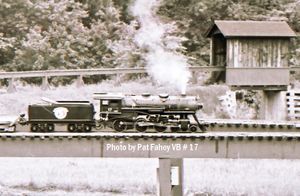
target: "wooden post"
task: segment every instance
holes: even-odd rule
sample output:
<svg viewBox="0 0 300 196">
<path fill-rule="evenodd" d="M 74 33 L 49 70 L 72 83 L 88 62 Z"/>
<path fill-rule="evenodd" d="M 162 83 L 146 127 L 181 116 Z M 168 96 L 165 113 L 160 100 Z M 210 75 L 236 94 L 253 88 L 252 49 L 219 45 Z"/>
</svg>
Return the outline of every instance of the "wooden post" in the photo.
<svg viewBox="0 0 300 196">
<path fill-rule="evenodd" d="M 77 78 L 76 83 L 76 87 L 82 87 L 84 85 L 83 76 L 81 75 L 80 74 Z"/>
<path fill-rule="evenodd" d="M 181 159 L 159 158 L 159 168 L 157 168 L 157 179 L 158 185 L 157 190 L 158 196 L 182 196 L 183 194 L 183 159 L 182 159 Z"/>
<path fill-rule="evenodd" d="M 288 115 L 289 120 L 296 120 L 296 111 L 295 111 L 297 103 L 296 104 L 295 97 L 296 99 L 295 95 L 295 91 L 293 90 L 289 90 L 287 99 Z"/>
<path fill-rule="evenodd" d="M 183 159 L 171 159 L 171 176 L 172 192 L 172 196 L 182 196 L 183 194 Z"/>
<path fill-rule="evenodd" d="M 48 77 L 46 76 L 42 78 L 42 84 L 41 89 L 44 90 L 48 90 L 50 88 L 48 80 Z"/>
<path fill-rule="evenodd" d="M 16 92 L 16 88 L 14 84 L 14 78 L 9 78 L 8 81 L 9 81 L 8 85 L 7 92 L 10 93 Z"/>
<path fill-rule="evenodd" d="M 197 71 L 192 71 L 192 73 L 191 80 L 192 84 L 197 84 L 197 83 L 198 77 L 197 79 L 198 76 Z"/>
<path fill-rule="evenodd" d="M 123 75 L 119 73 L 117 75 L 116 73 L 115 80 L 115 84 L 116 86 L 120 86 L 121 84 L 121 78 Z"/>
<path fill-rule="evenodd" d="M 263 91 L 263 103 L 261 107 L 260 116 L 261 114 L 261 119 L 268 120 L 286 120 L 287 118 L 287 109 L 286 96 L 286 92 L 284 91 L 273 91 L 269 90 L 271 91 Z"/>
</svg>

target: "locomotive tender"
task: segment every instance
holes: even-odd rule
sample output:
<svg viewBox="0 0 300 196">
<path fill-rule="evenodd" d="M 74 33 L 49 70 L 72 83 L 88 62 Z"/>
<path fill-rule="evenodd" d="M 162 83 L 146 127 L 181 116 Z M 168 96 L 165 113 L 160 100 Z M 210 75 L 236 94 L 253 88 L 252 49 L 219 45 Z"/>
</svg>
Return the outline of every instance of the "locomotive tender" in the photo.
<svg viewBox="0 0 300 196">
<path fill-rule="evenodd" d="M 30 130 L 33 132 L 51 132 L 55 130 L 55 125 L 67 125 L 67 130 L 71 132 L 75 131 L 79 131 L 90 132 L 95 123 L 93 118 L 94 116 L 94 107 L 90 102 L 86 101 L 54 101 L 56 102 L 28 105 L 28 122 L 30 125 Z"/>
<path fill-rule="evenodd" d="M 93 127 L 98 128 L 108 127 L 112 128 L 116 131 L 121 132 L 130 129 L 134 129 L 140 132 L 146 132 L 149 128 L 158 132 L 163 132 L 169 128 L 172 132 L 187 131 L 196 132 L 198 129 L 203 130 L 203 129 L 196 116 L 196 111 L 202 108 L 197 97 L 184 95 L 178 96 L 171 96 L 164 94 L 157 96 L 148 94 L 136 95 L 131 95 L 104 93 L 94 93 L 95 104 L 85 101 L 49 101 L 45 104 L 37 104 L 29 105 L 28 110 L 28 120 L 26 123 L 30 125 L 30 130 L 34 132 L 51 132 L 56 130 L 56 126 L 65 126 L 67 131 L 74 132 L 87 132 L 91 131 Z"/>
</svg>

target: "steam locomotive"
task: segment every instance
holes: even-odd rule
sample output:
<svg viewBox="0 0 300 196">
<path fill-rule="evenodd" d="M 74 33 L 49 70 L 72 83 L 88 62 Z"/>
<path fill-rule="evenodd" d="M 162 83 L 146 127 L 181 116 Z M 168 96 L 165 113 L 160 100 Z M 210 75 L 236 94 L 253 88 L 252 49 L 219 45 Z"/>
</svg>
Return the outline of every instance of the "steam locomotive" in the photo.
<svg viewBox="0 0 300 196">
<path fill-rule="evenodd" d="M 171 96 L 164 94 L 156 96 L 148 94 L 136 95 L 113 94 L 107 93 L 95 93 L 93 97 L 95 101 L 95 104 L 85 101 L 58 101 L 46 100 L 48 103 L 28 105 L 28 120 L 23 122 L 30 125 L 30 130 L 34 132 L 54 132 L 58 126 L 65 126 L 65 129 L 70 132 L 90 132 L 94 128 L 98 129 L 106 127 L 110 127 L 116 131 L 121 132 L 132 129 L 142 133 L 151 130 L 157 132 L 163 132 L 168 129 L 172 132 L 185 132 L 187 131 L 194 132 L 198 130 L 203 131 L 203 127 L 199 122 L 196 116 L 196 111 L 202 108 L 197 97 L 184 95 L 178 96 Z"/>
</svg>

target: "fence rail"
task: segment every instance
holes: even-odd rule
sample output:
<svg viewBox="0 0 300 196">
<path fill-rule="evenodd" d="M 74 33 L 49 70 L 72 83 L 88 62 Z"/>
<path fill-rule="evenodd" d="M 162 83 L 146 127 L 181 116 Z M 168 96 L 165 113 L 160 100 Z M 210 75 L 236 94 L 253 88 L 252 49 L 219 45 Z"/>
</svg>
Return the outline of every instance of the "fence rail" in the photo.
<svg viewBox="0 0 300 196">
<path fill-rule="evenodd" d="M 65 76 L 78 76 L 99 75 L 103 75 L 124 74 L 145 73 L 148 71 L 144 68 L 100 68 L 98 69 L 81 69 L 59 70 L 52 70 L 36 71 L 32 71 L 10 72 L 0 72 L 0 79 L 21 78 L 43 77 Z M 196 66 L 198 67 L 193 66 L 188 68 L 192 71 L 220 71 L 224 70 L 224 67 L 204 66 Z"/>
<path fill-rule="evenodd" d="M 147 73 L 146 68 L 100 68 L 98 69 L 82 69 L 60 70 L 54 70 L 32 71 L 10 72 L 0 72 L 0 79 L 8 79 L 8 85 L 7 92 L 12 92 L 16 91 L 16 87 L 14 85 L 14 80 L 22 78 L 33 78 L 38 77 L 43 78 L 42 84 L 41 88 L 45 90 L 49 88 L 48 78 L 51 77 L 73 76 L 77 76 L 77 80 L 76 83 L 78 87 L 84 84 L 83 79 L 84 76 L 98 75 L 102 75 L 125 74 L 132 74 Z M 207 66 L 192 66 L 188 69 L 194 73 L 197 71 L 223 71 L 225 67 Z"/>
<path fill-rule="evenodd" d="M 147 70 L 144 68 L 99 68 L 97 69 L 79 69 L 57 70 L 51 70 L 33 71 L 29 71 L 7 72 L 0 72 L 0 79 L 21 78 L 43 77 L 65 76 L 75 76 L 102 75 L 124 74 L 144 73 L 147 73 Z M 191 71 L 224 71 L 226 67 L 214 66 L 190 66 L 189 69 Z M 300 67 L 291 67 L 290 70 L 292 72 L 300 71 Z"/>
<path fill-rule="evenodd" d="M 15 91 L 14 82 L 15 79 L 26 78 L 33 78 L 38 77 L 43 78 L 42 89 L 47 89 L 49 85 L 48 82 L 48 78 L 51 77 L 73 76 L 77 76 L 77 85 L 81 85 L 84 83 L 82 79 L 84 76 L 99 75 L 103 75 L 126 74 L 132 74 L 147 73 L 146 68 L 99 68 L 97 69 L 79 69 L 57 70 L 53 70 L 31 71 L 9 72 L 0 72 L 0 80 L 4 79 L 8 79 L 9 83 L 7 91 L 11 92 Z M 214 66 L 190 66 L 189 69 L 192 73 L 196 73 L 198 71 L 208 72 L 217 71 L 224 71 L 226 67 Z M 290 70 L 292 72 L 296 72 L 300 71 L 300 67 L 291 67 Z"/>
<path fill-rule="evenodd" d="M 299 120 L 300 118 L 300 90 L 291 90 L 289 91 L 288 91 L 286 96 L 287 100 L 287 106 L 288 114 L 288 118 L 292 120 Z"/>
<path fill-rule="evenodd" d="M 101 69 L 81 69 L 61 70 L 54 70 L 36 71 L 32 71 L 12 72 L 0 72 L 0 79 L 15 78 L 24 78 L 43 77 L 66 76 L 77 76 L 82 75 L 80 76 L 97 75 L 106 75 L 117 74 L 138 73 L 146 73 L 146 70 L 143 68 L 103 68 Z"/>
</svg>

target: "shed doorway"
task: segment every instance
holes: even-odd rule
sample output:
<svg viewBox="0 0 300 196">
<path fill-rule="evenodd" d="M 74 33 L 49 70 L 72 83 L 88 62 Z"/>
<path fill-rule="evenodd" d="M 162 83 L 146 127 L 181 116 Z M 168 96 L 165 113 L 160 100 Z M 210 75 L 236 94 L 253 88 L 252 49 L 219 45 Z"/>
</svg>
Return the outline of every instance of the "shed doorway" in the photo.
<svg viewBox="0 0 300 196">
<path fill-rule="evenodd" d="M 226 47 L 227 49 L 226 41 L 225 37 L 221 34 L 216 34 L 213 36 L 212 43 L 212 65 L 217 66 L 226 66 Z"/>
</svg>

